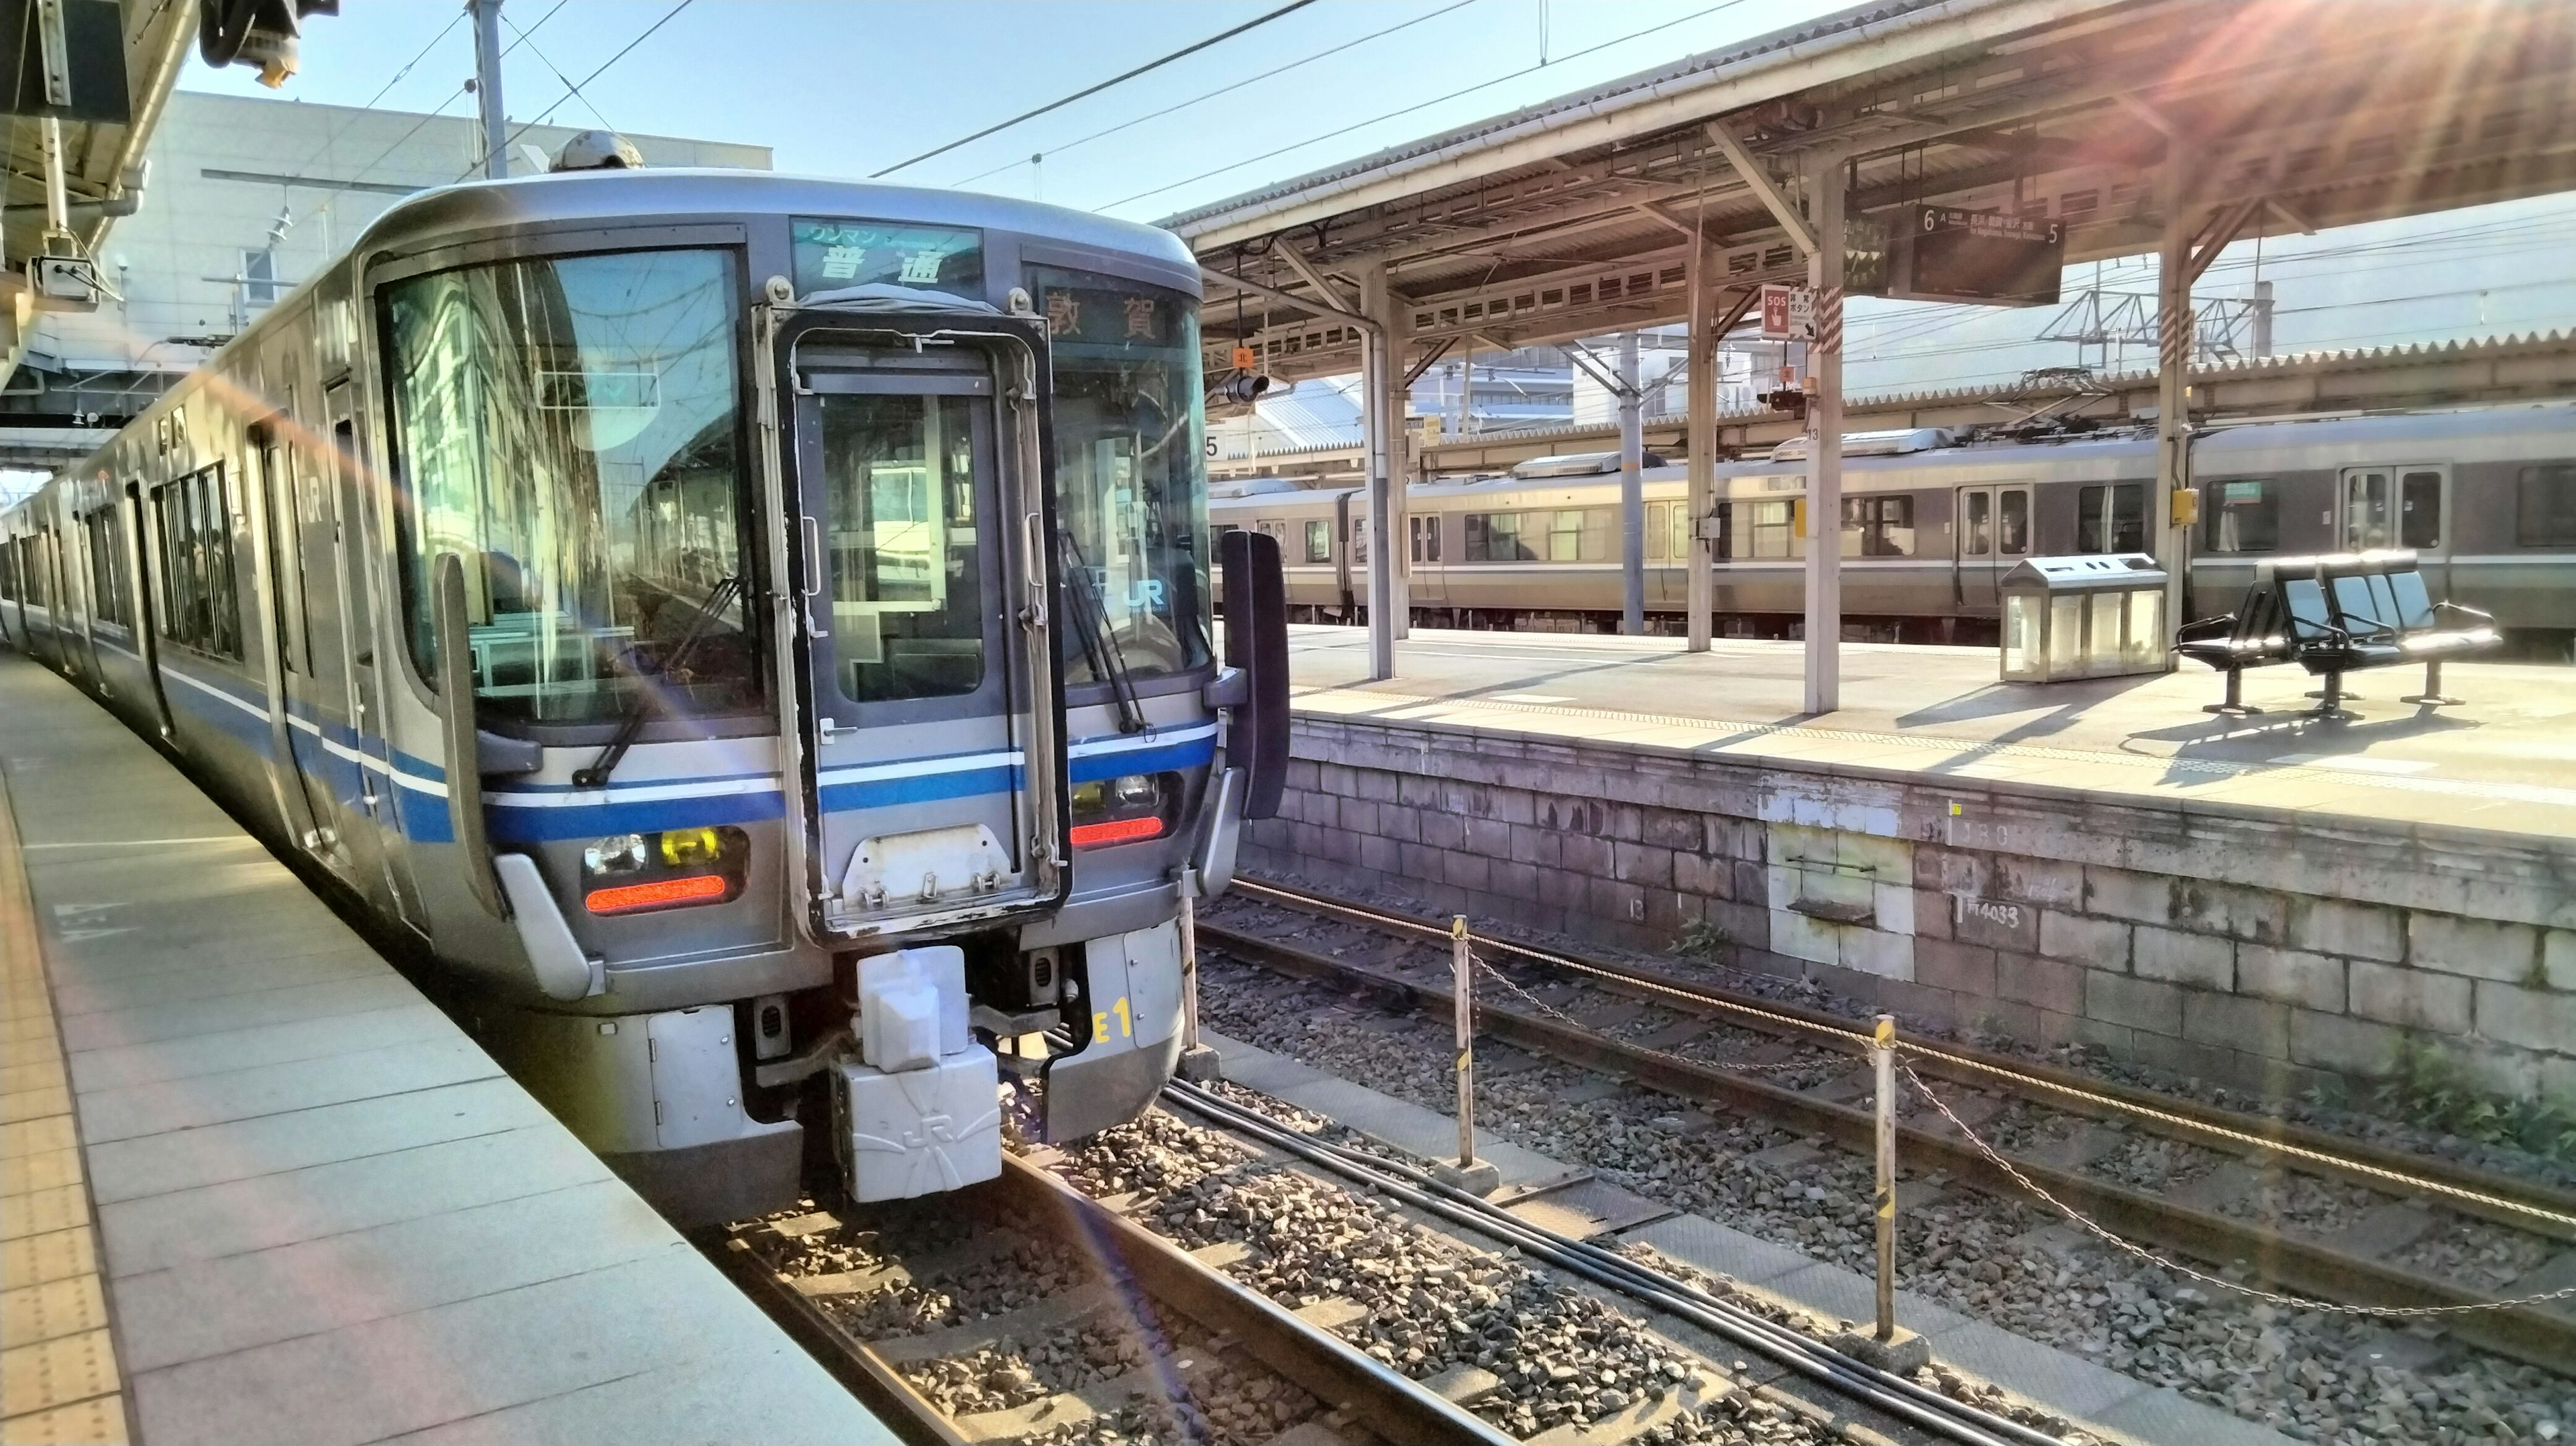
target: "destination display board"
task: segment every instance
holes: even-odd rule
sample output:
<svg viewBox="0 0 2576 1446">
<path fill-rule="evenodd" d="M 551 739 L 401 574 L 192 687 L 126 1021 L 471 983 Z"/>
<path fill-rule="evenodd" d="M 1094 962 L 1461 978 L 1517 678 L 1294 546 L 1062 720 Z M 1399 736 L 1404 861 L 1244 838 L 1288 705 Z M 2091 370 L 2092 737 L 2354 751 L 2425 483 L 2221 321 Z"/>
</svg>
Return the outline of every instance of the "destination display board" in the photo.
<svg viewBox="0 0 2576 1446">
<path fill-rule="evenodd" d="M 795 287 L 800 295 L 867 285 L 889 285 L 937 291 L 983 301 L 982 232 L 857 220 L 798 218 L 792 220 L 791 235 Z"/>
<path fill-rule="evenodd" d="M 2025 306 L 2057 303 L 2064 260 L 2064 224 L 2058 220 L 1931 205 L 1909 207 L 1897 237 L 1887 296 L 1901 299 Z"/>
</svg>

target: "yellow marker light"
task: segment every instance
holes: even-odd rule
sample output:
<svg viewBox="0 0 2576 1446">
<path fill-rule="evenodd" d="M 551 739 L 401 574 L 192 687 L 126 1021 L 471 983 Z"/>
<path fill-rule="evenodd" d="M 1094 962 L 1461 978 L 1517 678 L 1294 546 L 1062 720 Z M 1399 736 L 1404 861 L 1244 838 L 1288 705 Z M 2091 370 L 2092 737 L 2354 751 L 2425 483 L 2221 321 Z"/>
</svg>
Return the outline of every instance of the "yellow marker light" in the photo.
<svg viewBox="0 0 2576 1446">
<path fill-rule="evenodd" d="M 681 866 L 712 861 L 719 856 L 721 845 L 717 831 L 712 826 L 665 831 L 660 836 L 660 857 L 667 866 Z"/>
</svg>

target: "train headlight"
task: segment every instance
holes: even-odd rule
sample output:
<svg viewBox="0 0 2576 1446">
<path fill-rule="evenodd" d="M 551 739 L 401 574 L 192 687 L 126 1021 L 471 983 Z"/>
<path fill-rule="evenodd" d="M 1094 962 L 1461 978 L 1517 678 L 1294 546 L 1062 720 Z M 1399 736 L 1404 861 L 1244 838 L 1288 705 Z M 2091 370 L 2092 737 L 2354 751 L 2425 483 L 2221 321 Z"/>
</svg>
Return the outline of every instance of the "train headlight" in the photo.
<svg viewBox="0 0 2576 1446">
<path fill-rule="evenodd" d="M 659 835 L 659 851 L 662 861 L 667 865 L 677 867 L 709 862 L 720 856 L 723 848 L 718 831 L 711 827 L 698 827 L 664 832 Z"/>
<path fill-rule="evenodd" d="M 643 835 L 630 833 L 598 839 L 585 848 L 583 855 L 585 871 L 592 875 L 633 872 L 642 869 L 648 861 L 647 843 Z"/>
<path fill-rule="evenodd" d="M 1071 802 L 1071 841 L 1077 849 L 1156 839 L 1168 830 L 1171 807 L 1181 793 L 1178 774 L 1138 774 L 1085 782 L 1074 786 Z"/>
</svg>

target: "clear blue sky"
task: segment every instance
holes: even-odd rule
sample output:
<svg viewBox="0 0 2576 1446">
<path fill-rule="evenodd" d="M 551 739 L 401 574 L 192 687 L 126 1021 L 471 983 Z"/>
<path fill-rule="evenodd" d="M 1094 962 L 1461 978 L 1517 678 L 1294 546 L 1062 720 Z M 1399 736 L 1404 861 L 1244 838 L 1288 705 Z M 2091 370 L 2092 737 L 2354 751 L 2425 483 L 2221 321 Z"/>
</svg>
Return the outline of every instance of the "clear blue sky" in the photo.
<svg viewBox="0 0 2576 1446">
<path fill-rule="evenodd" d="M 899 174 L 907 182 L 973 186 L 1146 220 L 1445 128 L 1843 8 L 1834 0 L 1324 0 L 1140 79 Z M 507 0 L 504 40 L 529 27 L 533 38 L 505 60 L 504 100 L 512 117 L 771 145 L 779 170 L 859 177 L 1278 7 L 1276 0 L 695 0 L 570 100 L 565 78 L 578 82 L 670 11 L 675 0 Z M 414 56 L 428 52 L 376 105 L 470 115 L 471 34 L 458 6 L 435 0 L 364 1 L 306 21 L 302 72 L 274 94 L 336 104 L 365 105 Z M 180 83 L 187 89 L 265 95 L 248 68 L 215 72 L 192 60 Z M 1261 73 L 1409 21 L 1420 22 L 1264 80 Z M 1214 97 L 1083 145 L 1090 134 L 1209 92 Z"/>
</svg>

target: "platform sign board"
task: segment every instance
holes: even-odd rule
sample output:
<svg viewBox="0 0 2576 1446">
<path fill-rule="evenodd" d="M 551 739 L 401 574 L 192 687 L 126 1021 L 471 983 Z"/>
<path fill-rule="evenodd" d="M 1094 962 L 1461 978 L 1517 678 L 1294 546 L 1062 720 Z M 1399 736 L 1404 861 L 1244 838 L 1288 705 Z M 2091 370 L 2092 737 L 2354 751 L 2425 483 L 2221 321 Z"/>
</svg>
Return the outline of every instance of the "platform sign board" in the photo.
<svg viewBox="0 0 2576 1446">
<path fill-rule="evenodd" d="M 1921 204 L 1907 210 L 1907 222 L 1896 239 L 1887 295 L 1899 299 L 2023 306 L 2057 303 L 2064 260 L 2064 223 L 2045 217 L 2027 217 Z"/>
<path fill-rule="evenodd" d="M 1816 334 L 1814 293 L 1811 289 L 1766 283 L 1761 289 L 1761 336 L 1766 339 L 1812 341 Z"/>
</svg>

